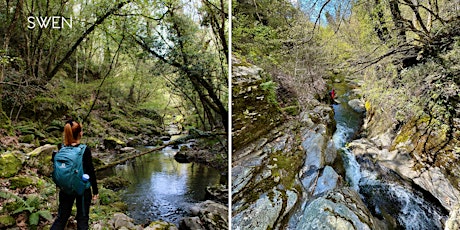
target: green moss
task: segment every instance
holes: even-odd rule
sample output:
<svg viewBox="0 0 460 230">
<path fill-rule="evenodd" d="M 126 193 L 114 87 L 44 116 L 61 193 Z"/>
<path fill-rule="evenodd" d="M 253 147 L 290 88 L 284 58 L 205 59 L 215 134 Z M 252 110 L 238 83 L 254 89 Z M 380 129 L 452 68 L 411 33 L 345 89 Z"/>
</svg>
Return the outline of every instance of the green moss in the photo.
<svg viewBox="0 0 460 230">
<path fill-rule="evenodd" d="M 11 189 L 22 188 L 26 187 L 33 184 L 34 182 L 35 181 L 31 178 L 27 176 L 18 176 L 10 178 L 10 187 Z"/>
<path fill-rule="evenodd" d="M 6 215 L 2 216 L 0 216 L 0 227 L 8 227 L 13 225 L 17 222 L 15 220 L 12 216 Z"/>
<path fill-rule="evenodd" d="M 33 134 L 28 134 L 26 135 L 20 136 L 19 138 L 19 142 L 22 143 L 32 143 L 35 139 L 35 135 Z"/>
<path fill-rule="evenodd" d="M 300 112 L 300 110 L 298 106 L 290 106 L 280 109 L 285 112 L 289 115 L 294 116 L 298 115 Z"/>
<path fill-rule="evenodd" d="M 11 153 L 4 153 L 0 158 L 0 168 L 3 170 L 0 170 L 0 177 L 4 177 L 8 178 L 16 174 L 22 167 L 22 162 L 15 154 Z"/>
</svg>

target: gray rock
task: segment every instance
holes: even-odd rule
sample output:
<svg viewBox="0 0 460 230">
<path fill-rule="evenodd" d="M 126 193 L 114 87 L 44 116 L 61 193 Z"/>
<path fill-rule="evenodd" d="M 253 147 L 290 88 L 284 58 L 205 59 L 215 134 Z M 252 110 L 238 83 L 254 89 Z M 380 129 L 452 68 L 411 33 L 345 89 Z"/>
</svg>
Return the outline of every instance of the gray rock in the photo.
<svg viewBox="0 0 460 230">
<path fill-rule="evenodd" d="M 317 195 L 333 189 L 336 188 L 338 181 L 339 177 L 332 167 L 328 166 L 327 165 L 324 169 L 322 174 L 318 179 L 315 190 L 313 195 Z"/>
<path fill-rule="evenodd" d="M 137 150 L 133 147 L 124 147 L 120 149 L 120 152 L 123 153 L 135 152 Z"/>
<path fill-rule="evenodd" d="M 377 227 L 374 223 L 374 219 L 369 211 L 361 200 L 358 193 L 349 188 L 343 188 L 328 192 L 328 193 L 310 202 L 305 208 L 301 217 L 295 229 L 357 229 L 364 230 L 377 229 Z"/>
<path fill-rule="evenodd" d="M 57 150 L 57 146 L 48 144 L 37 148 L 31 152 L 27 154 L 28 157 L 27 164 L 32 167 L 37 168 L 39 173 L 42 175 L 48 176 L 51 175 L 52 169 L 52 161 L 51 163 L 52 151 Z"/>
<path fill-rule="evenodd" d="M 122 213 L 115 213 L 112 219 L 108 222 L 110 226 L 111 226 L 115 229 L 119 229 L 123 227 L 128 228 L 126 229 L 131 229 L 135 228 L 135 225 L 131 222 L 133 222 L 133 219 Z"/>
<path fill-rule="evenodd" d="M 224 229 L 228 229 L 228 210 L 227 206 L 208 200 L 197 205 L 191 208 L 192 214 L 197 215 L 193 217 L 188 217 L 181 220 L 179 227 L 181 229 Z"/>
<path fill-rule="evenodd" d="M 354 110 L 359 113 L 362 113 L 366 111 L 365 106 L 363 101 L 359 99 L 355 99 L 348 101 L 348 105 Z"/>
<path fill-rule="evenodd" d="M 179 229 L 182 230 L 195 230 L 205 229 L 199 217 L 186 217 L 181 220 L 179 224 Z"/>
<path fill-rule="evenodd" d="M 270 195 L 267 193 L 262 194 L 256 202 L 252 204 L 247 208 L 236 214 L 232 219 L 232 227 L 235 229 L 252 229 L 257 230 L 274 229 L 276 221 L 278 217 L 281 213 L 283 204 L 282 194 L 280 191 L 273 189 L 270 193 Z"/>
</svg>

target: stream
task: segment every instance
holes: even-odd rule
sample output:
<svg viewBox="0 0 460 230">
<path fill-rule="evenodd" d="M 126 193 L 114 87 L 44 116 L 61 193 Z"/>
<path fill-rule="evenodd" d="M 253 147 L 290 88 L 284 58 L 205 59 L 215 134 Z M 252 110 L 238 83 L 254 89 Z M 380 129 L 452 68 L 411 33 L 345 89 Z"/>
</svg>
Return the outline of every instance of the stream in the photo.
<svg viewBox="0 0 460 230">
<path fill-rule="evenodd" d="M 172 157 L 179 151 L 169 146 L 165 148 L 161 151 L 141 156 L 123 165 L 118 165 L 101 173 L 101 177 L 112 175 L 116 175 L 128 179 L 131 183 L 123 194 L 122 199 L 128 206 L 128 213 L 130 217 L 134 219 L 135 224 L 145 224 L 159 219 L 178 225 L 180 220 L 184 217 L 189 216 L 189 209 L 197 203 L 204 201 L 206 187 L 212 185 L 219 183 L 220 173 L 214 169 L 198 163 L 179 163 Z"/>
<path fill-rule="evenodd" d="M 393 173 L 386 169 L 370 167 L 369 159 L 356 159 L 355 155 L 344 146 L 348 142 L 352 141 L 362 125 L 363 116 L 352 109 L 347 103 L 350 99 L 350 90 L 348 84 L 342 79 L 341 83 L 335 83 L 334 86 L 341 103 L 333 105 L 337 131 L 333 134 L 333 139 L 337 149 L 341 149 L 341 155 L 343 160 L 346 173 L 346 180 L 351 187 L 358 192 L 368 208 L 374 216 L 386 223 L 387 226 L 392 226 L 396 229 L 412 229 L 416 230 L 427 229 L 443 229 L 443 219 L 446 218 L 447 214 L 440 205 L 436 203 L 430 195 L 416 189 L 399 179 L 389 180 L 380 178 L 399 178 Z M 386 175 L 380 175 L 383 171 Z"/>
</svg>

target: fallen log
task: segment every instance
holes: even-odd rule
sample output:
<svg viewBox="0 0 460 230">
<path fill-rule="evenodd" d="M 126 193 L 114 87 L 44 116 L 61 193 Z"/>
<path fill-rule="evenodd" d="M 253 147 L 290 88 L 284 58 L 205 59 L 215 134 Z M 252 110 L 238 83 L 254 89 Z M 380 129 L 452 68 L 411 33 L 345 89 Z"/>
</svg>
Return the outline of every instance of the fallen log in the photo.
<svg viewBox="0 0 460 230">
<path fill-rule="evenodd" d="M 182 143 L 184 141 L 177 139 L 179 140 L 172 141 L 166 144 L 147 150 L 147 151 L 136 154 L 110 163 L 105 165 L 101 165 L 101 166 L 95 168 L 95 171 L 98 171 L 115 166 L 116 165 L 121 164 L 127 161 L 146 154 L 161 150 L 162 149 L 167 147 L 168 146 Z"/>
</svg>

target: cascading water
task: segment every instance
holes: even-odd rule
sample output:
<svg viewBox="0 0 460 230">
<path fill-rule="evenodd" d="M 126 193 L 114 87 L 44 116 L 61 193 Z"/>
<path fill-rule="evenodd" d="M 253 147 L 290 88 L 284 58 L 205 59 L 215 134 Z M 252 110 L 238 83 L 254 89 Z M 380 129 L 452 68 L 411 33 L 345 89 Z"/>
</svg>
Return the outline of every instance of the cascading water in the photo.
<svg viewBox="0 0 460 230">
<path fill-rule="evenodd" d="M 442 219 L 446 217 L 441 208 L 431 202 L 426 200 L 421 192 L 415 191 L 400 184 L 394 182 L 384 181 L 377 179 L 381 176 L 368 167 L 362 167 L 352 152 L 345 147 L 346 143 L 352 140 L 359 130 L 362 120 L 362 115 L 354 111 L 348 104 L 349 96 L 348 87 L 346 83 L 335 84 L 335 88 L 338 93 L 340 104 L 333 105 L 335 114 L 334 116 L 336 123 L 336 131 L 333 136 L 333 140 L 342 158 L 344 164 L 346 180 L 350 186 L 359 193 L 373 215 L 387 223 L 387 227 L 409 229 L 442 229 Z"/>
</svg>

